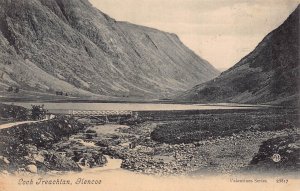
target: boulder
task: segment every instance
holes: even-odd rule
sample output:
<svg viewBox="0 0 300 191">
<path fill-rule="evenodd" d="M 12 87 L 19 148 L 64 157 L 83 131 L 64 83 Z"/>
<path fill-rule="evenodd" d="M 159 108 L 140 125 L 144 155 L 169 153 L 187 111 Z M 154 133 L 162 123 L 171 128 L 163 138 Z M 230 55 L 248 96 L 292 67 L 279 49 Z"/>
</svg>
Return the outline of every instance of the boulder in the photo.
<svg viewBox="0 0 300 191">
<path fill-rule="evenodd" d="M 48 155 L 45 155 L 44 163 L 47 168 L 47 169 L 51 170 L 64 171 L 81 171 L 81 169 L 76 162 L 69 158 L 60 154 L 60 153 L 53 152 L 49 152 Z"/>
<path fill-rule="evenodd" d="M 25 168 L 28 172 L 33 173 L 37 173 L 38 170 L 36 166 L 32 164 L 31 165 L 27 165 Z"/>
<path fill-rule="evenodd" d="M 33 154 L 33 157 L 35 161 L 43 163 L 45 159 L 44 156 L 43 156 L 40 154 Z"/>
<path fill-rule="evenodd" d="M 0 163 L 3 163 L 7 165 L 11 162 L 5 157 L 3 156 L 0 156 Z"/>
</svg>

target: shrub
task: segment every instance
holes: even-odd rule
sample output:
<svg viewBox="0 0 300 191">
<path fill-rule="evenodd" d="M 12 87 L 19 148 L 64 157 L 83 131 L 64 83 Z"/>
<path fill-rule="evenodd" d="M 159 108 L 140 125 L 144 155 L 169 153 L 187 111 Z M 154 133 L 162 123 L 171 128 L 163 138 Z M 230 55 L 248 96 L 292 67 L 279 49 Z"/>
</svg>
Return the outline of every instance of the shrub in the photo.
<svg viewBox="0 0 300 191">
<path fill-rule="evenodd" d="M 46 112 L 46 109 L 44 109 L 44 105 L 32 105 L 31 114 L 31 118 L 34 120 L 40 120 L 45 118 L 46 114 L 47 110 Z"/>
</svg>

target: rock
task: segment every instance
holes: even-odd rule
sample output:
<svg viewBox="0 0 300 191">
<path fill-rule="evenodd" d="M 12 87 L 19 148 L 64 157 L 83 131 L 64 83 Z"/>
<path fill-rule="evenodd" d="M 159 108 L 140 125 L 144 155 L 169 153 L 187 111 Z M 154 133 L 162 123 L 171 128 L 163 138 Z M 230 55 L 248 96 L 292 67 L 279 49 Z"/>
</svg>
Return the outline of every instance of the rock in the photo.
<svg viewBox="0 0 300 191">
<path fill-rule="evenodd" d="M 69 158 L 62 155 L 58 152 L 48 152 L 48 155 L 45 155 L 45 159 L 44 163 L 48 169 L 52 170 L 63 171 L 81 171 L 81 169 L 76 162 Z"/>
<path fill-rule="evenodd" d="M 5 175 L 9 175 L 9 172 L 6 170 L 4 170 L 0 172 L 0 174 Z"/>
<path fill-rule="evenodd" d="M 298 145 L 295 143 L 291 143 L 287 145 L 289 146 L 287 147 L 294 149 L 299 149 L 300 148 L 299 145 Z"/>
<path fill-rule="evenodd" d="M 28 163 L 33 164 L 37 163 L 36 162 L 33 158 L 32 155 L 28 156 L 24 156 L 24 158 L 26 162 L 26 164 L 30 164 Z"/>
<path fill-rule="evenodd" d="M 3 161 L 3 163 L 8 165 L 10 162 L 6 157 L 2 156 L 0 156 L 0 163 L 2 163 Z"/>
<path fill-rule="evenodd" d="M 25 168 L 28 172 L 35 173 L 37 173 L 38 170 L 36 166 L 32 164 L 31 165 L 27 165 Z"/>
<path fill-rule="evenodd" d="M 17 172 L 25 172 L 27 170 L 24 168 L 19 168 L 18 167 Z"/>
<path fill-rule="evenodd" d="M 33 156 L 34 160 L 39 162 L 43 163 L 45 158 L 40 154 L 34 154 Z"/>
<path fill-rule="evenodd" d="M 38 153 L 41 155 L 48 155 L 48 151 L 46 150 L 42 150 Z"/>
<path fill-rule="evenodd" d="M 37 147 L 34 145 L 29 144 L 25 146 L 28 151 L 31 152 L 37 152 Z M 42 133 L 42 135 L 43 135 L 43 134 Z"/>
<path fill-rule="evenodd" d="M 290 150 L 285 151 L 288 153 L 292 153 L 294 151 Z"/>
</svg>

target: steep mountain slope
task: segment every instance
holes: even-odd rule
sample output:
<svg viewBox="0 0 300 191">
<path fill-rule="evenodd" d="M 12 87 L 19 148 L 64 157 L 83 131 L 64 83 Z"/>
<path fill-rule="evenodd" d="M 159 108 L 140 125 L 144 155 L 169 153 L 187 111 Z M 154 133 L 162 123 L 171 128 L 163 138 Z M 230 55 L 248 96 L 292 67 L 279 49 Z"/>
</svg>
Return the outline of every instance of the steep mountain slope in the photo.
<svg viewBox="0 0 300 191">
<path fill-rule="evenodd" d="M 14 86 L 29 90 L 52 93 L 56 91 L 63 91 L 73 95 L 91 95 L 98 94 L 107 96 L 157 98 L 166 97 L 191 88 L 198 83 L 207 81 L 217 76 L 219 72 L 206 61 L 200 58 L 183 44 L 176 35 L 145 27 L 139 26 L 124 22 L 118 22 L 96 9 L 86 0 L 0 0 L 0 88 L 5 89 L 9 86 Z"/>
<path fill-rule="evenodd" d="M 296 10 L 292 13 L 284 23 L 265 37 L 255 50 L 245 57 L 233 67 L 223 73 L 217 78 L 205 83 L 199 85 L 181 95 L 176 99 L 181 100 L 203 102 L 225 102 L 248 103 L 280 103 L 291 104 L 296 102 L 299 96 L 299 17 L 299 5 Z"/>
</svg>

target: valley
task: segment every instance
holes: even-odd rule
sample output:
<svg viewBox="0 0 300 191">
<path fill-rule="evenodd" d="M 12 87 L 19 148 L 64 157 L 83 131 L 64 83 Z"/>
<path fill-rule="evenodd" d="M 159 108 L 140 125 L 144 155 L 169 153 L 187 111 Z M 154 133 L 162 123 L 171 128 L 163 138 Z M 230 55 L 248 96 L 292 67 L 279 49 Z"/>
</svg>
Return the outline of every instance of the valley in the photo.
<svg viewBox="0 0 300 191">
<path fill-rule="evenodd" d="M 110 121 L 105 123 L 100 118 L 78 117 L 72 117 L 67 114 L 60 114 L 58 118 L 48 121 L 31 124 L 18 125 L 7 130 L 0 130 L 1 140 L 7 140 L 11 139 L 20 141 L 22 147 L 15 145 L 14 141 L 4 143 L 25 150 L 19 150 L 20 154 L 13 157 L 8 151 L 2 150 L 0 154 L 9 161 L 10 169 L 2 165 L 2 172 L 22 174 L 30 172 L 17 169 L 27 169 L 26 165 L 36 165 L 38 173 L 56 174 L 68 171 L 84 171 L 95 167 L 95 172 L 107 169 L 106 164 L 110 158 L 121 160 L 119 168 L 114 167 L 114 169 L 123 169 L 143 174 L 166 176 L 177 175 L 199 176 L 205 174 L 238 174 L 251 173 L 258 170 L 268 174 L 286 173 L 288 175 L 294 175 L 297 170 L 299 147 L 299 112 L 294 109 L 273 107 L 253 108 L 240 107 L 241 108 L 189 110 L 182 110 L 138 111 L 138 118 L 132 119 L 128 118 L 118 119 L 109 117 Z M 55 138 L 59 128 L 73 128 L 74 124 L 80 128 L 63 138 Z M 277 142 L 288 138 L 289 142 L 281 142 L 277 147 L 270 150 L 263 151 L 263 145 L 270 141 Z M 278 162 L 271 161 L 272 155 L 279 153 L 283 160 Z M 13 134 L 24 134 L 18 138 L 9 137 Z M 50 152 L 56 157 L 55 161 L 48 157 Z M 40 156 L 28 160 L 29 156 Z M 32 134 L 36 128 L 41 129 Z M 1 146 L 3 150 L 9 146 Z M 13 169 L 11 165 L 17 165 Z M 40 158 L 44 160 L 41 164 Z M 49 131 L 50 126 L 53 130 Z M 271 145 L 276 147 L 275 143 Z"/>
<path fill-rule="evenodd" d="M 76 177 L 74 183 L 78 190 L 87 181 L 109 184 L 109 189 L 113 190 L 115 185 L 122 187 L 118 182 L 127 181 L 144 188 L 144 180 L 150 180 L 150 184 L 173 181 L 174 189 L 165 190 L 187 190 L 178 184 L 184 180 L 190 187 L 194 181 L 206 181 L 208 177 L 226 177 L 231 184 L 248 180 L 260 184 L 267 184 L 267 178 L 276 178 L 278 190 L 287 179 L 299 179 L 300 162 L 299 63 L 299 4 L 283 23 L 265 36 L 255 49 L 230 68 L 220 73 L 215 67 L 187 47 L 176 34 L 123 21 L 118 21 L 96 8 L 87 0 L 33 0 L 29 1 L 1 0 L 0 5 L 0 189 L 3 181 L 20 178 L 20 182 L 25 184 L 31 181 L 25 179 L 36 178 L 45 184 L 49 183 L 48 179 L 59 180 L 71 185 L 72 181 L 68 179 L 64 181 L 61 177 Z M 259 30 L 242 33 L 243 38 L 252 38 Z M 216 40 L 227 34 L 222 30 L 217 34 Z M 230 55 L 221 55 L 213 54 L 217 58 Z M 238 10 L 230 7 L 229 12 Z M 227 42 L 231 45 L 238 42 Z M 190 29 L 188 24 L 184 30 Z"/>
</svg>

